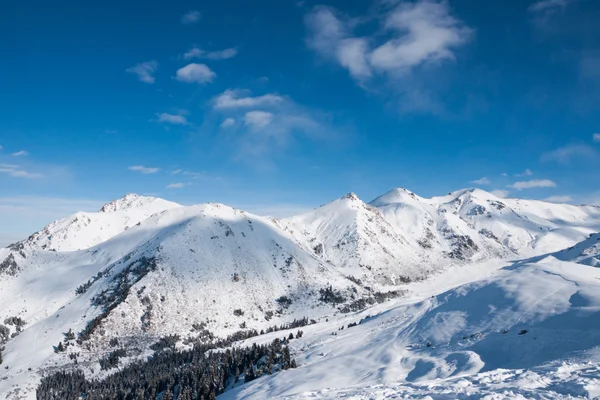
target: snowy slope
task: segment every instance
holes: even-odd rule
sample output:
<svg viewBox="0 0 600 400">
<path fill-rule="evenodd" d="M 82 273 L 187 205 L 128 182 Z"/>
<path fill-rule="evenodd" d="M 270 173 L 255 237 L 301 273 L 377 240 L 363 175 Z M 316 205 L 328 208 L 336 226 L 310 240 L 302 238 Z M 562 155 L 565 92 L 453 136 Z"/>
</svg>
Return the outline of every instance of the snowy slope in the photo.
<svg viewBox="0 0 600 400">
<path fill-rule="evenodd" d="M 576 262 L 582 264 L 596 267 L 600 267 L 600 234 L 591 234 L 590 237 L 582 242 L 561 251 L 553 254 L 557 258 L 561 260 Z"/>
<path fill-rule="evenodd" d="M 222 399 L 261 398 L 347 398 L 360 399 L 383 398 L 485 398 L 539 398 L 564 398 L 568 395 L 590 398 L 600 393 L 600 269 L 560 260 L 550 256 L 536 262 L 516 263 L 497 270 L 485 265 L 453 271 L 453 279 L 473 280 L 472 274 L 480 274 L 476 281 L 445 291 L 448 275 L 444 274 L 426 282 L 411 285 L 412 296 L 390 304 L 382 305 L 332 324 L 308 327 L 301 341 L 292 342 L 301 367 L 281 374 L 263 378 L 223 395 Z M 348 323 L 362 320 L 358 326 L 348 328 Z"/>
<path fill-rule="evenodd" d="M 42 230 L 31 235 L 23 244 L 30 247 L 36 247 L 49 250 L 66 251 L 85 249 L 103 242 L 117 235 L 158 212 L 181 206 L 178 204 L 157 198 L 129 194 L 124 197 L 106 204 L 97 212 L 90 213 L 86 212 L 79 212 L 66 218 L 51 223 Z"/>
<path fill-rule="evenodd" d="M 339 340 L 347 334 L 330 337 L 343 323 L 358 321 L 361 317 L 350 312 L 402 295 L 401 299 L 377 305 L 363 313 L 383 312 L 382 324 L 396 330 L 394 340 L 376 336 L 379 328 L 363 332 L 351 342 L 364 350 L 365 370 L 349 373 L 346 385 L 375 382 L 372 377 L 393 383 L 409 375 L 425 378 L 450 376 L 453 362 L 462 373 L 474 373 L 495 364 L 481 357 L 482 350 L 464 350 L 465 344 L 456 342 L 451 354 L 442 352 L 438 341 L 485 330 L 506 329 L 486 316 L 493 307 L 517 311 L 527 301 L 511 302 L 521 289 L 530 290 L 531 281 L 540 281 L 544 287 L 555 287 L 557 276 L 567 276 L 583 288 L 591 285 L 578 269 L 573 277 L 557 267 L 559 260 L 597 265 L 596 235 L 579 245 L 575 243 L 600 230 L 600 208 L 549 204 L 541 202 L 498 198 L 486 192 L 469 189 L 426 200 L 404 189 L 396 189 L 367 204 L 352 193 L 307 213 L 282 220 L 256 216 L 218 203 L 185 207 L 159 199 L 130 195 L 105 205 L 98 213 L 80 213 L 56 222 L 22 242 L 0 251 L 0 323 L 15 316 L 26 322 L 19 334 L 15 325 L 4 323 L 14 337 L 8 339 L 3 352 L 5 369 L 0 370 L 0 394 L 25 390 L 30 399 L 41 372 L 71 363 L 68 353 L 81 353 L 80 365 L 98 372 L 98 358 L 110 350 L 109 339 L 118 338 L 140 356 L 151 354 L 147 347 L 164 335 L 179 334 L 183 341 L 205 340 L 209 333 L 220 338 L 240 330 L 261 329 L 307 317 L 319 322 L 305 329 L 319 333 L 309 349 L 321 343 Z M 530 259 L 537 269 L 535 273 L 519 264 L 501 271 L 509 279 L 503 283 L 481 280 L 504 264 L 499 259 L 535 256 L 575 245 L 568 253 L 554 253 L 553 262 Z M 68 330 L 87 334 L 81 345 L 72 345 L 65 354 L 54 354 L 53 349 Z M 398 361 L 397 342 L 412 344 L 431 341 L 438 350 L 413 348 L 399 353 L 404 361 L 387 372 L 385 364 Z M 330 379 L 313 377 L 305 390 L 322 390 Z M 467 304 L 487 302 L 472 317 L 460 316 Z M 471 281 L 481 282 L 460 288 L 443 298 L 429 299 L 432 295 Z M 324 357 L 305 350 L 299 353 L 299 360 L 319 360 Z M 456 310 L 438 321 L 434 315 L 445 306 Z M 451 336 L 423 337 L 441 332 Z M 342 357 L 334 362 L 356 362 Z M 255 340 L 269 340 L 267 334 Z M 501 303 L 497 293 L 504 291 Z M 462 292 L 472 294 L 465 300 Z M 373 342 L 383 346 L 378 351 Z"/>
</svg>

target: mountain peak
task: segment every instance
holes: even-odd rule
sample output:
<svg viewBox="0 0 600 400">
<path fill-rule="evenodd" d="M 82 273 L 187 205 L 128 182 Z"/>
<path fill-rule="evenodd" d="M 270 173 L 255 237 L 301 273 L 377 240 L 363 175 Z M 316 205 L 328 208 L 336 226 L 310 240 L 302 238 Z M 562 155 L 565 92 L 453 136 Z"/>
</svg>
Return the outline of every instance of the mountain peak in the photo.
<svg viewBox="0 0 600 400">
<path fill-rule="evenodd" d="M 370 204 L 376 207 L 381 206 L 400 203 L 404 203 L 411 200 L 408 199 L 418 200 L 418 196 L 409 190 L 401 187 L 399 187 L 391 190 L 373 200 Z"/>
<path fill-rule="evenodd" d="M 140 196 L 134 193 L 129 193 L 124 196 L 118 199 L 112 201 L 103 205 L 99 212 L 108 213 L 139 206 L 146 202 L 145 200 L 155 200 L 155 198 L 149 197 Z"/>
<path fill-rule="evenodd" d="M 341 197 L 342 201 L 343 200 L 347 199 L 353 201 L 360 200 L 358 196 L 355 193 L 351 192 L 350 192 Z"/>
</svg>

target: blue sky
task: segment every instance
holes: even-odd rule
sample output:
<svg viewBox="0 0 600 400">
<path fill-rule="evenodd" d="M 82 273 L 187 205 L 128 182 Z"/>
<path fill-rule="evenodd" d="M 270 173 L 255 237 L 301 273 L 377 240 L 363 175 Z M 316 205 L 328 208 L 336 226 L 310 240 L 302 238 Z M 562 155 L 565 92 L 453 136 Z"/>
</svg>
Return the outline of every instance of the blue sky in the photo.
<svg viewBox="0 0 600 400">
<path fill-rule="evenodd" d="M 0 19 L 0 77 L 2 117 L 0 121 L 0 241 L 23 237 L 54 219 L 78 210 L 94 210 L 107 201 L 130 192 L 159 196 L 186 204 L 217 201 L 261 213 L 284 215 L 319 205 L 352 190 L 366 201 L 394 187 L 404 187 L 427 197 L 474 185 L 507 196 L 589 203 L 600 202 L 600 3 L 594 0 L 312 1 L 160 1 L 137 2 L 25 1 L 5 5 Z"/>
</svg>

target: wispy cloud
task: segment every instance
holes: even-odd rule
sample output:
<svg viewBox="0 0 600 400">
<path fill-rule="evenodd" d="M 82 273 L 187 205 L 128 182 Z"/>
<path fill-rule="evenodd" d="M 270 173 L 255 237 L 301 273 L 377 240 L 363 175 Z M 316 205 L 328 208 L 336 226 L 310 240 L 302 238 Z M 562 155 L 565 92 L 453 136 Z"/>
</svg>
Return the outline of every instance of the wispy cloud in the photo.
<svg viewBox="0 0 600 400">
<path fill-rule="evenodd" d="M 190 183 L 176 182 L 178 183 L 172 183 L 167 185 L 166 188 L 169 189 L 177 189 L 182 188 L 186 186 L 190 185 Z"/>
<path fill-rule="evenodd" d="M 582 159 L 593 159 L 598 157 L 598 152 L 593 148 L 589 146 L 581 144 L 571 144 L 543 154 L 540 160 L 545 161 L 556 162 L 562 164 L 568 164 L 575 159 L 581 160 Z"/>
<path fill-rule="evenodd" d="M 172 175 L 176 175 L 182 172 L 182 170 L 181 169 L 177 169 L 171 172 Z"/>
<path fill-rule="evenodd" d="M 592 137 L 594 142 L 600 142 L 600 133 L 594 133 Z"/>
<path fill-rule="evenodd" d="M 534 188 L 552 188 L 557 186 L 556 183 L 551 180 L 546 179 L 536 180 L 522 181 L 516 182 L 507 186 L 514 189 L 519 190 Z"/>
<path fill-rule="evenodd" d="M 220 137 L 226 141 L 234 141 L 239 149 L 238 158 L 245 159 L 260 157 L 265 164 L 270 163 L 264 156 L 270 154 L 287 146 L 297 137 L 316 138 L 323 138 L 328 134 L 332 135 L 336 131 L 329 127 L 328 119 L 325 114 L 302 106 L 294 102 L 290 97 L 272 93 L 253 96 L 248 90 L 230 89 L 214 97 L 211 103 L 212 111 L 205 120 L 203 127 L 211 131 L 218 127 L 224 128 Z"/>
<path fill-rule="evenodd" d="M 540 0 L 535 2 L 529 6 L 528 11 L 535 14 L 543 14 L 552 13 L 557 11 L 564 10 L 566 6 L 575 0 Z"/>
<path fill-rule="evenodd" d="M 0 151 L 4 150 L 3 149 L 3 147 L 1 144 L 0 146 Z"/>
<path fill-rule="evenodd" d="M 160 113 L 158 115 L 157 113 L 158 120 L 156 120 L 160 123 L 166 123 L 180 125 L 187 125 L 188 123 L 187 118 L 182 114 Z"/>
<path fill-rule="evenodd" d="M 7 164 L 0 164 L 0 173 L 5 174 L 11 177 L 16 178 L 34 179 L 38 179 L 43 177 L 43 175 L 36 173 L 32 173 L 24 170 L 19 165 Z"/>
<path fill-rule="evenodd" d="M 216 75 L 207 65 L 195 63 L 191 63 L 177 70 L 176 75 L 176 79 L 179 81 L 189 83 L 196 83 L 203 84 L 207 83 L 212 82 Z"/>
<path fill-rule="evenodd" d="M 128 167 L 129 170 L 139 172 L 143 174 L 153 174 L 158 172 L 160 168 L 147 167 L 140 165 L 135 165 L 137 166 L 132 166 Z"/>
<path fill-rule="evenodd" d="M 358 20 L 345 17 L 334 9 L 326 7 L 317 7 L 304 19 L 308 30 L 307 45 L 323 57 L 331 59 L 347 69 L 352 77 L 359 81 L 363 82 L 379 72 L 394 75 L 405 73 L 421 65 L 455 59 L 454 50 L 468 42 L 472 36 L 472 30 L 452 15 L 448 3 L 428 0 L 422 0 L 414 2 L 402 2 L 388 13 L 383 20 L 383 29 L 388 35 L 379 35 L 374 32 L 371 36 L 361 37 L 354 36 L 353 32 Z"/>
<path fill-rule="evenodd" d="M 240 108 L 245 108 L 260 107 L 279 104 L 283 103 L 286 100 L 280 95 L 271 93 L 254 97 L 246 95 L 244 94 L 248 94 L 241 90 L 233 90 L 229 89 L 217 96 L 214 100 L 214 108 L 217 109 Z"/>
<path fill-rule="evenodd" d="M 181 19 L 182 24 L 187 25 L 189 25 L 197 23 L 201 18 L 201 14 L 199 11 L 195 10 L 190 10 L 183 15 Z"/>
<path fill-rule="evenodd" d="M 223 121 L 220 125 L 220 127 L 224 129 L 229 128 L 235 125 L 235 119 L 230 117 L 223 120 Z"/>
<path fill-rule="evenodd" d="M 255 130 L 261 130 L 273 122 L 274 116 L 272 113 L 264 111 L 250 111 L 245 114 L 244 119 L 244 123 L 248 126 Z"/>
<path fill-rule="evenodd" d="M 11 154 L 13 155 L 11 156 L 19 157 L 24 156 L 28 156 L 29 154 L 29 152 L 24 150 L 21 150 Z"/>
<path fill-rule="evenodd" d="M 475 184 L 480 185 L 487 185 L 491 183 L 491 181 L 486 177 L 482 177 L 482 178 L 475 180 L 469 182 Z"/>
<path fill-rule="evenodd" d="M 183 54 L 183 58 L 187 60 L 196 58 L 213 60 L 213 61 L 229 59 L 235 57 L 238 52 L 237 48 L 229 48 L 217 51 L 206 51 L 201 49 L 197 47 L 193 47 L 192 49 Z"/>
<path fill-rule="evenodd" d="M 568 203 L 574 200 L 573 199 L 571 196 L 566 195 L 560 196 L 561 195 L 557 195 L 555 196 L 551 196 L 544 199 L 543 200 L 548 202 L 557 203 Z"/>
<path fill-rule="evenodd" d="M 533 175 L 533 171 L 529 169 L 525 169 L 522 173 L 515 174 L 515 176 L 520 177 L 532 176 Z"/>
<path fill-rule="evenodd" d="M 136 74 L 140 81 L 151 84 L 155 83 L 155 79 L 154 75 L 157 70 L 159 65 L 157 61 L 151 60 L 153 61 L 143 62 L 138 64 L 133 67 L 126 69 L 126 72 Z"/>
</svg>

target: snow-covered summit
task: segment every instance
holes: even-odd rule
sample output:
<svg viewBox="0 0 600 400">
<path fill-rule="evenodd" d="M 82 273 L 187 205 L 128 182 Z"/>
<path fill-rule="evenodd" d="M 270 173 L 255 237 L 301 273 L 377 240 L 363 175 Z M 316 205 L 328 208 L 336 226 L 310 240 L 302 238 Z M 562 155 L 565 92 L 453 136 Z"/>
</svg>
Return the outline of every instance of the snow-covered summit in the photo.
<svg viewBox="0 0 600 400">
<path fill-rule="evenodd" d="M 59 220 L 52 222 L 41 230 L 31 235 L 26 241 L 22 242 L 26 247 L 57 251 L 68 251 L 84 249 L 97 245 L 119 234 L 144 220 L 155 213 L 181 206 L 179 204 L 158 198 L 128 194 L 123 197 L 105 204 L 98 212 L 80 212 Z"/>
<path fill-rule="evenodd" d="M 178 206 L 178 204 L 174 203 L 155 197 L 141 196 L 134 193 L 129 193 L 122 197 L 105 204 L 102 207 L 98 212 L 109 213 L 134 208 L 157 209 L 160 211 Z"/>
</svg>

